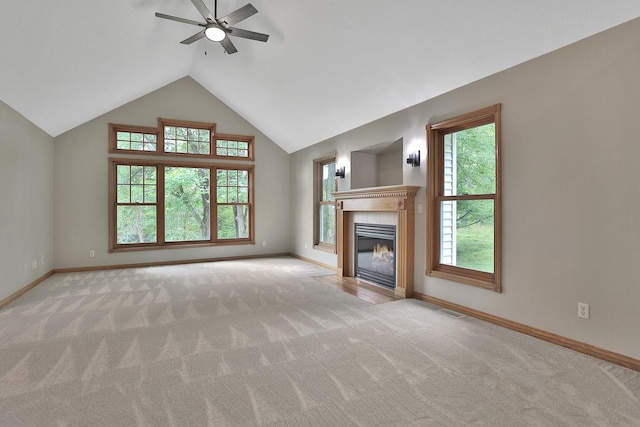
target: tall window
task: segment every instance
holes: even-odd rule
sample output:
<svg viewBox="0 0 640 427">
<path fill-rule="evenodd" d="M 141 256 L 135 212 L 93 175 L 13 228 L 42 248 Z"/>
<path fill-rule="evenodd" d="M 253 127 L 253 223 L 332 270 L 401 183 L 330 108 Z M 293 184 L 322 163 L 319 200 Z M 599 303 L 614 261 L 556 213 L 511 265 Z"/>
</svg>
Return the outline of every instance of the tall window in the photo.
<svg viewBox="0 0 640 427">
<path fill-rule="evenodd" d="M 110 149 L 112 153 L 126 154 L 132 158 L 110 158 L 110 251 L 186 245 L 254 244 L 253 177 L 254 166 L 245 164 L 216 164 L 202 161 L 184 162 L 180 158 L 184 156 L 241 160 L 253 160 L 253 137 L 237 135 L 214 135 L 216 124 L 159 119 L 157 128 L 110 124 Z M 164 160 L 135 159 L 150 154 L 175 157 Z"/>
<path fill-rule="evenodd" d="M 332 252 L 335 252 L 336 235 L 336 213 L 335 200 L 332 193 L 337 191 L 337 182 L 335 174 L 336 168 L 336 157 L 334 155 L 327 157 L 314 160 L 314 197 L 315 201 L 314 218 L 314 247 Z"/>
<path fill-rule="evenodd" d="M 115 203 L 117 235 L 116 244 L 153 243 L 157 242 L 157 167 L 152 165 L 126 164 L 117 164 L 115 168 L 115 176 L 116 198 Z"/>
<path fill-rule="evenodd" d="M 237 239 L 248 238 L 249 228 L 248 220 L 250 207 L 249 198 L 250 193 L 249 182 L 249 170 L 235 169 L 225 169 L 219 168 L 216 170 L 217 206 L 217 238 L 221 240 L 224 239 Z"/>
<path fill-rule="evenodd" d="M 501 264 L 501 204 L 500 179 L 500 104 L 438 123 L 427 125 L 429 149 L 428 215 L 427 232 L 428 249 L 427 262 L 427 274 L 501 292 L 500 276 Z"/>
</svg>

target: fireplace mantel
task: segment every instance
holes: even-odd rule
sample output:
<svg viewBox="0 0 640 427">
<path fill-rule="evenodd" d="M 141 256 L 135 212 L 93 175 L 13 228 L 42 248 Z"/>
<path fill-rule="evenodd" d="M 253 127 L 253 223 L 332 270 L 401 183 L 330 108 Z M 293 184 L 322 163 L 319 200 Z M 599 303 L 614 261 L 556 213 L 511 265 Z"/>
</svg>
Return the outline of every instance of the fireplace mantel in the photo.
<svg viewBox="0 0 640 427">
<path fill-rule="evenodd" d="M 353 221 L 353 212 L 395 212 L 397 217 L 396 256 L 396 283 L 395 296 L 402 298 L 412 297 L 413 289 L 414 261 L 414 236 L 415 230 L 414 199 L 420 187 L 414 186 L 395 185 L 391 186 L 365 188 L 335 192 L 337 224 L 336 246 L 338 258 L 338 274 L 344 277 L 354 277 L 353 256 L 349 249 L 353 246 L 353 233 L 346 232 Z"/>
</svg>

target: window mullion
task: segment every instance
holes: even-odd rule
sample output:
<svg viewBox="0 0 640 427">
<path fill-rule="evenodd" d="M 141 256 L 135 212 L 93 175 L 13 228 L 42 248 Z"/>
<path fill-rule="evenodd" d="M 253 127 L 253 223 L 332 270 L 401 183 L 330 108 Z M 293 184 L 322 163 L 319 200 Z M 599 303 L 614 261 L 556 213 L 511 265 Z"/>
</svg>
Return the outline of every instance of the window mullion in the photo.
<svg viewBox="0 0 640 427">
<path fill-rule="evenodd" d="M 209 169 L 210 178 L 209 181 L 209 231 L 211 242 L 215 243 L 218 242 L 218 168 L 212 165 Z"/>
<path fill-rule="evenodd" d="M 158 245 L 165 245 L 165 170 L 166 166 L 162 165 L 156 166 L 157 198 L 156 202 L 157 216 L 156 214 L 157 222 L 157 241 Z"/>
</svg>

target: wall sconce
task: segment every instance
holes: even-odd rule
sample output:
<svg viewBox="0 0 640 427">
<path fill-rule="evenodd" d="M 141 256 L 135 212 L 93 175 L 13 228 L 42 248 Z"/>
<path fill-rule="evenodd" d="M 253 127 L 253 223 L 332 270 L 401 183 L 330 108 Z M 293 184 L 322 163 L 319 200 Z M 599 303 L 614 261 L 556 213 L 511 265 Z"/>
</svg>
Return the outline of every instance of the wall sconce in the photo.
<svg viewBox="0 0 640 427">
<path fill-rule="evenodd" d="M 345 166 L 341 166 L 343 167 L 337 167 L 335 172 L 335 176 L 339 178 L 345 178 Z"/>
<path fill-rule="evenodd" d="M 417 151 L 409 154 L 408 158 L 406 159 L 406 163 L 412 165 L 410 166 L 415 167 L 420 166 L 420 152 L 419 150 Z"/>
</svg>

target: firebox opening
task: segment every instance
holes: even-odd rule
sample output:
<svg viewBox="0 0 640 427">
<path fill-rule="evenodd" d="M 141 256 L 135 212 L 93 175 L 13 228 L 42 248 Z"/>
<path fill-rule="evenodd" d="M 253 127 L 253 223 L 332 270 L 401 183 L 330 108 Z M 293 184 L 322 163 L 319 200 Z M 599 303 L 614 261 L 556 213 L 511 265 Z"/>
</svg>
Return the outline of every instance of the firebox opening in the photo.
<svg viewBox="0 0 640 427">
<path fill-rule="evenodd" d="M 395 239 L 396 229 L 395 225 L 367 224 L 355 223 L 355 245 L 354 249 L 355 253 L 355 276 L 379 285 L 389 288 L 394 289 L 396 284 Z"/>
</svg>

